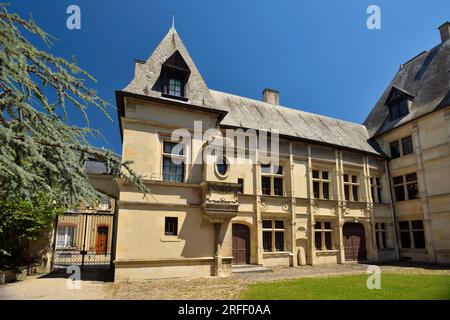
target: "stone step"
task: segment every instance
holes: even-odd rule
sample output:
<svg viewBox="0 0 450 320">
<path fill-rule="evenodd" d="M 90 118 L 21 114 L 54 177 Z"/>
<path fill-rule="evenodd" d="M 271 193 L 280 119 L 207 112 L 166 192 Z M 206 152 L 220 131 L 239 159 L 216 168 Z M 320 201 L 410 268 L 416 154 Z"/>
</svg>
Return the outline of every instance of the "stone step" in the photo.
<svg viewBox="0 0 450 320">
<path fill-rule="evenodd" d="M 267 267 L 266 267 L 259 265 L 233 265 L 232 268 L 232 272 L 235 273 L 247 273 L 266 272 L 273 272 L 273 270 Z"/>
</svg>

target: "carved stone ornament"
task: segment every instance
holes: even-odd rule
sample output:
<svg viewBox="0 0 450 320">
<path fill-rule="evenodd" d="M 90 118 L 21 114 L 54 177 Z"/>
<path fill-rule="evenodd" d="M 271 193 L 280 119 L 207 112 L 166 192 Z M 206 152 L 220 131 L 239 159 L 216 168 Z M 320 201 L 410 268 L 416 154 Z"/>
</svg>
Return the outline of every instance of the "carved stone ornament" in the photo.
<svg viewBox="0 0 450 320">
<path fill-rule="evenodd" d="M 341 206 L 342 212 L 345 216 L 346 215 L 350 214 L 350 210 L 347 205 L 347 202 L 345 201 L 340 201 L 339 204 L 340 208 Z"/>
<path fill-rule="evenodd" d="M 260 207 L 261 211 L 266 211 L 268 207 L 266 202 L 264 200 L 260 200 Z"/>
<path fill-rule="evenodd" d="M 373 212 L 373 208 L 374 208 L 372 203 L 367 202 L 365 205 L 365 207 L 361 209 L 361 210 L 364 215 L 364 216 L 369 217 L 371 216 Z"/>
<path fill-rule="evenodd" d="M 236 193 L 239 189 L 239 184 L 229 183 L 222 183 L 214 182 L 216 183 L 208 182 L 207 185 L 207 193 L 215 192 L 222 193 Z"/>
<path fill-rule="evenodd" d="M 206 200 L 207 203 L 224 204 L 238 204 L 238 199 L 228 200 L 227 200 L 223 197 L 222 197 L 219 199 L 211 199 L 209 196 Z"/>
<path fill-rule="evenodd" d="M 314 199 L 310 199 L 310 204 L 312 213 L 316 213 L 319 210 L 317 201 Z"/>
</svg>

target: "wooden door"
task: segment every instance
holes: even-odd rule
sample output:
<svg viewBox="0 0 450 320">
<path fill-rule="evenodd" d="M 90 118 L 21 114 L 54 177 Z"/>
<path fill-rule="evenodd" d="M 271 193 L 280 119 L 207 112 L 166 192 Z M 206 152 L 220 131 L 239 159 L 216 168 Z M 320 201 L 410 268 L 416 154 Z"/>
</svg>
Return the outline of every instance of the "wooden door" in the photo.
<svg viewBox="0 0 450 320">
<path fill-rule="evenodd" d="M 107 254 L 108 240 L 108 227 L 106 226 L 98 226 L 97 228 L 96 247 L 96 253 L 99 254 Z"/>
<path fill-rule="evenodd" d="M 243 264 L 250 264 L 250 231 L 248 227 L 244 225 L 240 224 L 232 224 L 232 248 L 233 254 L 234 260 L 233 258 L 233 263 L 238 265 Z"/>
<path fill-rule="evenodd" d="M 343 229 L 344 245 L 345 257 L 346 261 L 361 261 L 366 260 L 366 253 L 365 234 L 364 227 L 359 223 L 345 223 Z"/>
</svg>

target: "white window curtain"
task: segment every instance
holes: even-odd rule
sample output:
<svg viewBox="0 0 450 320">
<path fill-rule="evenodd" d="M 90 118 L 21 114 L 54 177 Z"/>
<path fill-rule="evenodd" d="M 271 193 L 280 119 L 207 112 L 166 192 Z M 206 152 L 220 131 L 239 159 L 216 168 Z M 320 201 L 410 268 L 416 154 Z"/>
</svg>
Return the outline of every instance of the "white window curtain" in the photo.
<svg viewBox="0 0 450 320">
<path fill-rule="evenodd" d="M 69 248 L 74 247 L 74 241 L 75 227 L 71 226 L 59 226 L 57 230 L 57 242 L 56 244 L 57 248 Z"/>
</svg>

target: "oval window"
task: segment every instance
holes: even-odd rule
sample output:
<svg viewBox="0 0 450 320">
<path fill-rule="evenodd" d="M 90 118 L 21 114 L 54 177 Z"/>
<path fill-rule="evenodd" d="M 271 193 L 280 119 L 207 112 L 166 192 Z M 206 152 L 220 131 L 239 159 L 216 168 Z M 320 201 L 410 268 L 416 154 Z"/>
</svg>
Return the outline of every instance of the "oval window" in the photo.
<svg viewBox="0 0 450 320">
<path fill-rule="evenodd" d="M 221 176 L 225 176 L 227 173 L 229 169 L 229 164 L 227 159 L 225 158 L 218 158 L 216 161 L 216 167 L 217 173 Z"/>
</svg>

